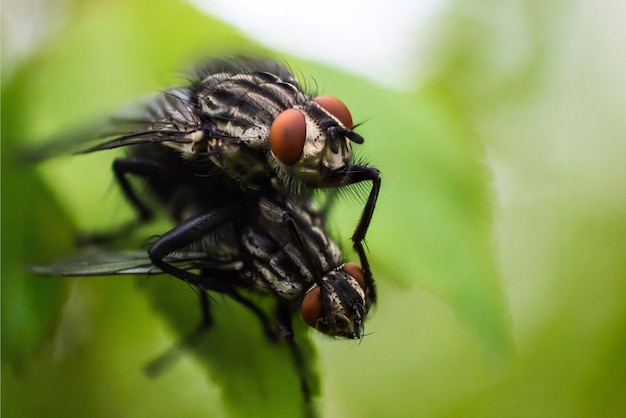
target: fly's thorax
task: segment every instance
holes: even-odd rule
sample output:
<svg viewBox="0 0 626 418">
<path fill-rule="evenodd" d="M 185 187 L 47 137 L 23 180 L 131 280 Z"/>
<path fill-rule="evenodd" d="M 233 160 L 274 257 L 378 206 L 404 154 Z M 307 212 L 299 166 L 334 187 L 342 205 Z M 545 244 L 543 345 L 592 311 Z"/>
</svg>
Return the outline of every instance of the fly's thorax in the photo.
<svg viewBox="0 0 626 418">
<path fill-rule="evenodd" d="M 207 158 L 211 163 L 240 184 L 242 188 L 256 190 L 262 188 L 270 182 L 274 171 L 271 167 L 262 162 L 265 158 L 267 138 L 269 130 L 261 126 L 244 126 L 231 121 L 224 121 L 216 124 L 214 130 L 220 135 L 212 135 L 212 131 L 204 132 L 197 132 L 184 138 L 184 142 L 166 142 L 167 145 L 179 151 L 182 157 L 190 160 Z"/>
<path fill-rule="evenodd" d="M 338 246 L 329 236 L 324 229 L 323 222 L 315 204 L 311 200 L 295 201 L 287 199 L 277 202 L 262 197 L 259 203 L 261 222 L 265 227 L 266 232 L 276 242 L 280 242 L 282 251 L 288 254 L 290 262 L 295 266 L 310 285 L 324 272 L 328 272 L 341 264 L 341 252 Z M 311 260 L 315 260 L 315 267 L 311 267 Z M 318 273 L 311 273 L 312 268 Z"/>
<path fill-rule="evenodd" d="M 313 254 L 316 260 L 319 260 L 319 264 L 322 271 L 330 271 L 333 267 L 341 264 L 341 251 L 337 244 L 332 240 L 326 232 L 322 220 L 315 204 L 309 200 L 290 206 L 293 216 L 297 216 L 300 225 L 306 225 L 307 235 L 305 243 L 308 247 L 308 253 Z"/>
<path fill-rule="evenodd" d="M 354 263 L 346 263 L 330 272 L 322 278 L 322 282 L 313 286 L 306 294 L 303 299 L 301 308 L 302 316 L 305 322 L 319 331 L 327 335 L 352 339 L 357 339 L 363 337 L 364 321 L 371 304 L 366 300 L 366 285 L 361 267 Z"/>
</svg>

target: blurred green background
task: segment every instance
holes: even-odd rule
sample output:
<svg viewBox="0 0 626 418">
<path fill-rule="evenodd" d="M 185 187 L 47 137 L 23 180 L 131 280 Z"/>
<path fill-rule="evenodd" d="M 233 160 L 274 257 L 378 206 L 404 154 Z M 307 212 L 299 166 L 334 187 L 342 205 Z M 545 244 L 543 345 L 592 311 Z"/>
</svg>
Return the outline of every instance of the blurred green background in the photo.
<svg viewBox="0 0 626 418">
<path fill-rule="evenodd" d="M 385 88 L 331 68 L 269 51 L 228 25 L 204 15 L 183 1 L 46 1 L 34 2 L 33 14 L 54 17 L 62 9 L 61 23 L 51 28 L 38 49 L 25 55 L 7 55 L 6 16 L 3 8 L 2 87 L 2 415 L 7 417 L 54 416 L 294 416 L 300 411 L 297 381 L 285 347 L 267 344 L 251 315 L 221 297 L 215 298 L 217 325 L 196 348 L 184 353 L 157 378 L 147 378 L 141 370 L 195 326 L 199 316 L 195 294 L 184 284 L 168 277 L 56 279 L 33 277 L 23 271 L 26 262 L 49 260 L 72 250 L 75 231 L 102 230 L 133 217 L 112 181 L 110 166 L 116 152 L 55 159 L 36 168 L 21 166 L 18 156 L 21 147 L 59 135 L 145 94 L 181 82 L 180 70 L 203 56 L 247 54 L 276 56 L 317 81 L 321 90 L 347 102 L 367 142 L 356 151 L 383 172 L 382 191 L 367 242 L 381 297 L 362 342 L 331 341 L 298 328 L 298 341 L 310 352 L 311 368 L 319 372 L 318 410 L 322 416 L 493 417 L 619 417 L 626 411 L 626 185 L 626 33 L 620 20 L 626 8 L 618 2 L 564 1 L 449 2 L 431 26 L 429 46 L 422 54 L 420 76 L 403 91 Z M 339 201 L 330 224 L 335 237 L 345 248 L 361 207 L 358 198 Z M 138 233 L 144 238 L 166 230 L 165 220 Z"/>
</svg>

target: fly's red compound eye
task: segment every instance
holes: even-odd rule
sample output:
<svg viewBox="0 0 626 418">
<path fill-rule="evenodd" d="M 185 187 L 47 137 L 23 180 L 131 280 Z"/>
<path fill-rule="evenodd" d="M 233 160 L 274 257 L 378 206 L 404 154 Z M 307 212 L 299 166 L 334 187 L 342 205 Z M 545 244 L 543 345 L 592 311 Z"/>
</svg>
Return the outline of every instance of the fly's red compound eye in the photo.
<svg viewBox="0 0 626 418">
<path fill-rule="evenodd" d="M 348 262 L 343 266 L 343 270 L 355 279 L 359 284 L 361 288 L 365 290 L 366 286 L 364 275 L 362 268 L 357 264 L 353 262 Z"/>
<path fill-rule="evenodd" d="M 314 328 L 315 328 L 317 321 L 322 318 L 323 314 L 322 310 L 321 291 L 319 286 L 315 286 L 306 294 L 302 302 L 301 307 L 301 314 L 303 319 L 305 323 Z"/>
<path fill-rule="evenodd" d="M 332 115 L 338 119 L 346 128 L 351 130 L 354 126 L 351 114 L 346 105 L 340 100 L 334 97 L 330 96 L 319 96 L 313 100 Z"/>
<path fill-rule="evenodd" d="M 278 115 L 270 127 L 269 140 L 270 148 L 275 157 L 282 163 L 286 165 L 294 165 L 299 159 L 302 154 L 306 137 L 306 125 L 304 115 L 299 111 L 295 109 L 287 109 Z"/>
</svg>

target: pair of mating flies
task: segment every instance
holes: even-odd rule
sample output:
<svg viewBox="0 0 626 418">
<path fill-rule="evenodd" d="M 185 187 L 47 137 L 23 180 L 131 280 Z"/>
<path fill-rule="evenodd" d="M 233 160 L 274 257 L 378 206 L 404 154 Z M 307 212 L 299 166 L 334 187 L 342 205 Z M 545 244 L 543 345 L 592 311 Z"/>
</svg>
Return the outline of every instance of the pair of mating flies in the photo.
<svg viewBox="0 0 626 418">
<path fill-rule="evenodd" d="M 252 289 L 269 293 L 276 298 L 278 328 L 288 341 L 292 339 L 291 316 L 299 307 L 305 322 L 325 334 L 352 339 L 363 338 L 363 321 L 376 298 L 375 287 L 363 243 L 375 206 L 380 186 L 380 175 L 377 169 L 352 161 L 351 143 L 362 144 L 363 138 L 355 132 L 350 110 L 339 99 L 329 96 L 313 97 L 304 92 L 293 74 L 282 65 L 269 61 L 237 59 L 229 61 L 215 61 L 198 68 L 189 86 L 169 89 L 143 104 L 138 111 L 124 114 L 110 121 L 115 134 L 103 133 L 96 145 L 79 151 L 85 153 L 122 147 L 128 150 L 127 157 L 114 160 L 113 167 L 115 176 L 128 201 L 135 207 L 142 222 L 154 215 L 144 196 L 138 193 L 131 178 L 142 178 L 150 193 L 174 219 L 176 226 L 155 240 L 145 256 L 121 252 L 67 263 L 35 266 L 34 270 L 42 274 L 93 275 L 165 272 L 201 289 L 205 322 L 209 322 L 207 291 L 227 294 L 257 315 L 267 335 L 274 335 L 273 321 L 240 291 Z M 339 249 L 328 236 L 324 224 L 324 211 L 318 211 L 312 202 L 312 193 L 318 189 L 335 189 L 370 180 L 372 187 L 352 239 L 360 264 L 343 261 Z M 310 396 L 301 372 L 305 399 Z"/>
</svg>

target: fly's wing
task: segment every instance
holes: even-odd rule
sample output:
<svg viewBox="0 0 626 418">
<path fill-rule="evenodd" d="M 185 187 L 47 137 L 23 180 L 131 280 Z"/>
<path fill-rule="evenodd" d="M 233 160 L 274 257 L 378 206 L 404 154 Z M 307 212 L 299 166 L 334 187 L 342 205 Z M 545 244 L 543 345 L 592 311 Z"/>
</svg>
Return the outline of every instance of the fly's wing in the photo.
<svg viewBox="0 0 626 418">
<path fill-rule="evenodd" d="M 129 274 L 159 274 L 164 273 L 152 264 L 146 251 L 122 250 L 113 251 L 96 248 L 90 248 L 80 250 L 66 258 L 49 263 L 27 265 L 27 269 L 31 272 L 39 275 L 52 276 L 65 276 L 69 277 L 82 276 L 103 276 Z M 236 262 L 226 263 L 207 259 L 205 254 L 194 252 L 176 252 L 164 258 L 166 262 L 184 270 L 204 269 L 235 270 L 241 268 Z"/>
<path fill-rule="evenodd" d="M 26 151 L 24 156 L 26 161 L 36 163 L 60 155 L 70 153 L 87 153 L 100 150 L 112 149 L 131 145 L 168 142 L 173 143 L 192 143 L 202 137 L 202 129 L 201 122 L 195 114 L 191 102 L 189 89 L 181 87 L 176 87 L 151 96 L 133 105 L 126 107 L 112 116 L 96 122 L 91 125 L 51 139 L 46 143 Z M 219 136 L 218 132 L 213 136 Z"/>
<path fill-rule="evenodd" d="M 173 88 L 154 96 L 135 109 L 129 109 L 110 119 L 111 131 L 106 136 L 110 139 L 78 152 L 85 153 L 101 150 L 139 144 L 169 142 L 184 143 L 191 143 L 203 136 L 201 122 L 194 113 L 193 106 L 191 102 L 189 88 Z"/>
</svg>

